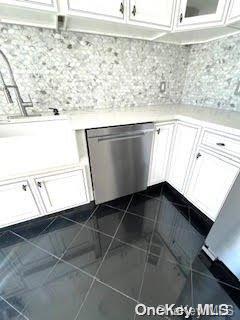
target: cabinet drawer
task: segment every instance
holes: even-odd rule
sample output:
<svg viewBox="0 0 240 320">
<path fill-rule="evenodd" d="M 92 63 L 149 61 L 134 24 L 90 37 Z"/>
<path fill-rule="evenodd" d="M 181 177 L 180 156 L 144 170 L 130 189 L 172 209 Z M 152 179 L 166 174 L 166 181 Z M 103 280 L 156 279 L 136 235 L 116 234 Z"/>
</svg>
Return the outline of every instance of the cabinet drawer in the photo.
<svg viewBox="0 0 240 320">
<path fill-rule="evenodd" d="M 235 136 L 225 134 L 217 133 L 210 131 L 206 130 L 204 133 L 202 140 L 202 144 L 205 146 L 213 148 L 219 150 L 219 151 L 227 153 L 240 157 L 240 138 L 239 138 Z"/>
</svg>

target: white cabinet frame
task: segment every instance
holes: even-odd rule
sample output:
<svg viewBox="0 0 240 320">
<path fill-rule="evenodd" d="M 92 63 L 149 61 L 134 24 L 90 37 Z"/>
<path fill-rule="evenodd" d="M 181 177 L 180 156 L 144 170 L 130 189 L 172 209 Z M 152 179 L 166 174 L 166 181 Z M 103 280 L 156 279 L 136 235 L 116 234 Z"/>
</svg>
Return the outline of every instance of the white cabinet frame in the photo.
<svg viewBox="0 0 240 320">
<path fill-rule="evenodd" d="M 178 0 L 178 3 L 176 8 L 175 25 L 175 31 L 198 29 L 212 27 L 222 25 L 224 25 L 225 19 L 229 5 L 229 0 L 219 0 L 217 11 L 217 12 L 213 14 L 209 14 L 185 18 L 185 14 L 187 7 L 187 1 L 189 0 Z M 182 16 L 182 21 L 181 18 L 181 14 Z"/>
<path fill-rule="evenodd" d="M 45 1 L 46 2 L 42 1 L 21 0 L 1 0 L 0 3 L 2 5 L 7 5 L 12 6 L 25 8 L 32 9 L 51 11 L 57 12 L 58 10 L 58 4 L 57 0 L 53 0 Z"/>
<path fill-rule="evenodd" d="M 62 13 L 67 15 L 68 16 L 77 16 L 85 18 L 91 18 L 99 20 L 104 20 L 112 22 L 122 23 L 126 23 L 126 14 L 128 6 L 127 5 L 127 1 L 129 0 L 119 0 L 118 2 L 115 0 L 111 0 L 116 2 L 116 8 L 118 8 L 119 12 L 119 16 L 97 12 L 85 10 L 78 9 L 71 7 L 71 1 L 67 0 L 60 0 L 60 9 Z M 121 3 L 123 6 L 123 13 L 120 12 L 120 9 L 122 9 Z"/>
<path fill-rule="evenodd" d="M 170 184 L 173 184 L 173 181 L 171 179 L 171 170 L 172 166 L 174 166 L 173 160 L 177 161 L 176 157 L 176 155 L 174 159 L 173 157 L 175 150 L 176 138 L 178 126 L 179 125 L 185 126 L 190 128 L 196 130 L 196 133 L 193 145 L 192 146 L 191 151 L 189 155 L 189 157 L 186 168 L 186 173 L 181 187 L 178 187 L 175 185 L 172 186 L 177 189 L 180 193 L 184 194 L 188 177 L 192 164 L 194 157 L 194 153 L 196 149 L 198 144 L 201 131 L 201 127 L 198 125 L 193 124 L 186 122 L 177 120 L 175 124 L 172 141 L 170 153 L 170 158 L 167 169 L 166 181 Z"/>
<path fill-rule="evenodd" d="M 240 1 L 238 0 L 231 0 L 227 17 L 226 19 L 226 23 L 229 24 L 234 23 L 240 21 Z"/>
<path fill-rule="evenodd" d="M 137 16 L 134 17 L 132 13 L 134 6 L 137 6 L 136 1 L 137 0 L 128 0 L 128 6 L 127 23 L 133 25 L 147 27 L 149 28 L 150 27 L 159 29 L 163 31 L 171 31 L 173 26 L 174 19 L 176 6 L 176 0 L 173 0 L 170 22 L 169 24 L 164 24 L 152 22 L 153 23 L 144 20 L 144 19 L 137 18 Z M 146 3 L 147 5 L 147 0 Z"/>
<path fill-rule="evenodd" d="M 87 185 L 87 180 L 86 176 L 85 169 L 80 168 L 76 168 L 68 171 L 63 171 L 53 172 L 43 175 L 39 175 L 34 177 L 34 182 L 40 199 L 47 214 L 50 213 L 56 212 L 85 204 L 89 202 L 89 195 Z M 59 205 L 52 203 L 51 197 L 54 196 L 49 190 L 47 186 L 48 183 L 57 183 L 58 179 L 60 184 L 65 180 L 73 178 L 79 175 L 78 179 L 82 178 L 82 181 L 79 180 L 79 182 L 83 187 L 83 198 L 81 199 L 80 197 L 70 204 L 65 205 L 60 203 Z M 71 192 L 71 190 L 68 191 Z"/>
<path fill-rule="evenodd" d="M 3 200 L 7 201 L 7 208 L 1 208 L 0 217 L 0 228 L 3 227 L 14 224 L 19 223 L 23 221 L 39 217 L 41 216 L 41 209 L 38 201 L 31 184 L 29 178 L 24 177 L 18 179 L 8 180 L 0 183 L 0 192 L 6 193 Z M 19 193 L 18 200 L 19 202 L 16 203 L 16 199 L 7 199 L 11 194 L 16 196 L 16 192 Z M 10 209 L 9 215 L 6 219 L 2 219 L 2 215 Z M 32 212 L 24 212 L 27 208 Z M 3 204 L 1 201 L 1 207 Z M 22 208 L 20 207 L 22 203 Z"/>
<path fill-rule="evenodd" d="M 148 186 L 152 185 L 166 181 L 167 171 L 169 160 L 170 151 L 172 143 L 173 134 L 174 128 L 174 122 L 166 122 L 164 123 L 160 123 L 155 125 L 152 146 L 149 171 Z M 167 135 L 162 138 L 166 137 L 165 145 L 159 145 L 159 142 L 161 142 L 161 135 L 165 130 Z M 163 153 L 159 155 L 155 153 L 161 152 Z M 160 160 L 163 163 L 159 163 Z"/>
<path fill-rule="evenodd" d="M 239 173 L 240 164 L 239 163 L 219 154 L 214 151 L 209 150 L 204 148 L 205 147 L 198 147 L 195 153 L 194 154 L 194 162 L 189 175 L 188 182 L 184 195 L 187 199 L 197 207 L 212 220 L 214 221 L 215 220 L 225 201 L 228 194 L 231 189 L 236 178 Z M 202 161 L 201 160 L 197 158 L 205 155 L 209 155 L 209 156 L 232 166 L 232 168 L 235 168 L 235 176 L 234 176 L 232 181 L 228 187 L 224 192 L 225 195 L 221 202 L 218 212 L 209 212 L 210 210 L 207 203 L 205 203 L 201 202 L 198 198 L 193 196 L 191 193 L 191 188 L 195 188 L 193 184 L 196 180 L 200 172 L 201 171 L 197 172 L 197 177 L 196 174 L 195 169 L 199 165 L 198 161 Z M 199 170 L 202 168 L 200 167 L 197 169 Z M 211 194 L 209 194 L 209 197 L 211 197 Z"/>
</svg>

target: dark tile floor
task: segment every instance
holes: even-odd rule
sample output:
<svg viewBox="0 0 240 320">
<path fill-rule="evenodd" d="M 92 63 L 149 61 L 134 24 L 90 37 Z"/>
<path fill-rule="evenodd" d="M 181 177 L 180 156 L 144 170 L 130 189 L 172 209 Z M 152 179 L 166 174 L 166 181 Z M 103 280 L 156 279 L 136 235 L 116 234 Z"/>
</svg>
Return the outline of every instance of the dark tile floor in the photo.
<svg viewBox="0 0 240 320">
<path fill-rule="evenodd" d="M 0 320 L 20 320 L 24 319 L 39 320 L 117 320 L 157 318 L 161 317 L 135 316 L 135 305 L 140 302 L 152 307 L 162 304 L 188 305 L 195 306 L 199 303 L 232 304 L 235 309 L 235 315 L 229 318 L 211 317 L 211 319 L 240 319 L 239 305 L 240 289 L 212 271 L 212 266 L 201 250 L 206 234 L 206 225 L 200 223 L 198 213 L 186 203 L 182 202 L 164 185 L 151 188 L 144 192 L 129 196 L 98 206 L 88 205 L 61 213 L 52 217 L 47 217 L 4 230 L 0 234 Z"/>
</svg>

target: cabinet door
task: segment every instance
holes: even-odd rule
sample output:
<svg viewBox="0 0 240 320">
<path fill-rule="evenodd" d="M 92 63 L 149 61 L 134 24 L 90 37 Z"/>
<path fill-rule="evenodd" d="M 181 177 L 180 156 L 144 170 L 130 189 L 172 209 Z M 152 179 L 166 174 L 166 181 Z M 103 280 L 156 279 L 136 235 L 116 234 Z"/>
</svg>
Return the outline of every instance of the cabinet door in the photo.
<svg viewBox="0 0 240 320">
<path fill-rule="evenodd" d="M 106 18 L 112 18 L 123 19 L 124 17 L 125 4 L 125 0 L 106 0 L 102 1 L 96 0 L 69 0 L 68 3 L 68 10 L 72 12 L 73 13 L 82 15 L 87 16 L 95 15 L 95 17 Z"/>
<path fill-rule="evenodd" d="M 38 177 L 35 181 L 45 208 L 48 213 L 54 212 L 73 207 L 81 205 L 88 202 L 88 198 L 87 193 L 85 176 L 83 170 L 76 170 L 70 172 Z"/>
<path fill-rule="evenodd" d="M 201 150 L 199 150 L 197 154 L 193 171 L 186 194 L 187 198 L 209 217 L 210 219 L 215 220 L 220 210 L 231 187 L 239 171 L 238 166 L 232 163 L 228 160 L 224 158 L 209 152 Z"/>
<path fill-rule="evenodd" d="M 194 149 L 199 130 L 198 127 L 193 126 L 186 124 L 178 123 L 176 127 L 173 139 L 174 139 L 173 146 L 170 156 L 171 161 L 169 162 L 168 175 L 167 181 L 175 188 L 180 192 L 183 193 L 184 183 L 186 178 L 189 171 L 190 161 L 193 156 Z"/>
<path fill-rule="evenodd" d="M 232 23 L 240 20 L 240 1 L 238 0 L 232 0 L 230 6 L 229 12 L 227 20 L 228 23 Z"/>
<path fill-rule="evenodd" d="M 23 181 L 14 182 L 0 185 L 0 225 L 1 227 L 19 222 L 24 220 L 32 218 L 40 215 L 39 211 L 29 184 L 27 180 L 21 180 Z"/>
<path fill-rule="evenodd" d="M 57 7 L 56 0 L 1 0 L 0 3 L 1 4 L 13 5 L 14 6 L 30 8 L 37 9 L 50 10 L 55 9 L 56 11 Z"/>
<path fill-rule="evenodd" d="M 204 0 L 180 0 L 179 10 L 177 18 L 177 26 L 180 28 L 190 29 L 194 28 L 198 28 L 199 26 L 206 27 L 213 25 L 218 25 L 224 23 L 224 19 L 226 15 L 229 3 L 229 0 L 210 0 L 212 1 Z"/>
<path fill-rule="evenodd" d="M 129 20 L 132 21 L 137 22 L 140 24 L 148 24 L 160 27 L 164 29 L 171 29 L 172 21 L 175 5 L 175 0 L 151 0 L 145 1 L 147 0 L 130 0 L 129 15 Z"/>
<path fill-rule="evenodd" d="M 150 166 L 149 185 L 160 183 L 166 180 L 166 173 L 167 165 L 169 157 L 169 153 L 172 139 L 173 128 L 174 126 L 175 125 L 171 124 L 169 125 L 165 125 L 157 126 L 156 129 L 153 140 L 153 142 L 151 160 Z"/>
</svg>

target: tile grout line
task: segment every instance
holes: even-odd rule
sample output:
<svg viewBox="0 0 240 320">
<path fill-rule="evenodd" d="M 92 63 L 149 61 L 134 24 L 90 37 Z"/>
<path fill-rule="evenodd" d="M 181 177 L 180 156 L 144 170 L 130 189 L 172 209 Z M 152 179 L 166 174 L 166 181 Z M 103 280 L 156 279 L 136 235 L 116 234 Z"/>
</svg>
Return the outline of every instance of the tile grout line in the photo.
<svg viewBox="0 0 240 320">
<path fill-rule="evenodd" d="M 154 221 L 153 229 L 150 240 L 148 247 L 149 249 L 147 250 L 146 259 L 143 272 L 142 279 L 139 291 L 138 298 L 137 300 L 140 301 L 141 296 L 142 292 L 143 285 L 145 277 L 146 267 L 147 269 L 147 265 L 148 259 L 147 261 L 148 255 L 148 251 L 150 254 L 149 248 L 150 250 L 153 238 L 154 232 L 156 226 L 158 215 L 159 210 L 161 205 L 161 203 L 160 201 L 157 207 L 156 213 Z M 137 320 L 136 319 L 137 314 L 135 313 L 133 320 Z M 162 187 L 161 189 L 161 196 L 162 194 Z"/>
<path fill-rule="evenodd" d="M 145 194 L 144 194 L 140 192 L 139 191 L 139 195 L 144 196 L 148 198 L 153 199 L 157 201 L 162 201 L 162 199 L 157 198 L 159 197 L 155 197 Z M 183 204 L 171 201 L 170 202 L 174 205 L 176 205 L 180 207 L 188 207 L 188 204 Z M 162 196 L 162 193 L 161 194 Z"/>
<path fill-rule="evenodd" d="M 116 288 L 115 288 L 108 284 L 104 282 L 97 278 L 95 278 L 96 281 L 104 285 L 105 286 L 106 286 L 116 292 L 119 293 L 124 296 L 130 300 L 135 301 L 133 302 L 139 303 L 139 301 L 131 297 L 125 293 L 124 293 Z"/>
<path fill-rule="evenodd" d="M 64 252 L 60 257 L 58 257 L 49 252 L 33 243 L 32 242 L 17 234 L 12 231 L 11 232 L 15 234 L 17 236 L 21 238 L 25 241 L 38 248 L 38 249 L 43 251 L 49 255 L 55 258 L 57 261 L 52 268 L 48 273 L 45 278 L 44 277 L 43 284 L 37 289 L 39 290 L 44 286 L 45 282 L 54 270 L 59 262 L 68 263 L 66 264 L 70 265 L 76 269 L 80 270 L 80 271 L 89 276 L 89 274 L 73 265 L 63 260 L 62 258 L 66 251 L 75 239 L 75 238 L 82 230 L 84 226 L 82 226 L 82 228 L 80 230 L 72 240 L 65 251 Z M 99 206 L 96 206 L 90 215 L 86 222 L 91 218 L 96 211 L 98 207 Z M 24 311 L 25 310 L 27 306 L 25 306 L 25 308 L 21 311 Z M 54 221 L 58 218 L 56 217 Z M 40 232 L 39 236 L 41 234 Z"/>
<path fill-rule="evenodd" d="M 90 226 L 85 224 L 83 225 L 82 223 L 63 217 L 65 219 L 75 223 L 78 224 L 82 225 L 85 229 L 86 228 L 110 238 L 113 238 L 113 235 L 108 234 L 102 231 L 96 229 Z M 116 240 L 137 250 L 139 250 L 145 253 L 147 252 L 147 249 L 145 249 L 141 247 L 139 247 L 129 242 L 129 243 L 124 241 L 120 239 L 115 236 L 115 240 Z M 189 265 L 183 264 L 177 261 L 174 261 L 168 258 L 165 260 L 171 264 L 179 265 L 185 267 L 187 267 L 189 270 Z M 76 266 L 65 260 L 61 260 L 64 262 L 78 269 L 79 270 L 84 272 L 83 269 L 80 268 Z M 159 255 L 154 253 L 151 253 L 152 256 L 159 258 Z M 89 274 L 85 271 L 86 274 L 91 276 L 92 278 L 93 276 Z M 135 215 L 137 216 L 142 218 L 143 217 L 139 215 Z M 128 211 L 125 213 L 129 213 L 132 214 L 132 213 Z M 154 223 L 154 220 L 153 220 L 149 221 Z M 159 203 L 158 207 L 159 209 L 159 205 L 160 205 Z M 123 210 L 121 209 L 121 211 L 125 211 Z M 100 278 L 95 278 L 98 279 Z"/>
<path fill-rule="evenodd" d="M 193 259 L 192 255 L 193 255 L 191 251 L 191 257 L 189 261 L 190 275 L 190 282 L 191 290 L 190 288 L 191 294 L 190 292 L 191 296 L 191 301 L 192 307 L 194 306 L 193 291 L 193 280 L 192 265 L 192 257 Z M 191 224 L 190 210 L 190 206 L 188 206 L 188 207 L 189 223 Z"/>
<path fill-rule="evenodd" d="M 81 232 L 86 225 L 86 224 L 92 217 L 95 213 L 99 207 L 99 205 L 97 205 L 92 212 L 88 218 L 77 233 L 73 238 L 63 253 L 60 257 L 60 259 L 62 259 L 66 252 L 69 248 L 72 243 L 74 242 Z"/>
<path fill-rule="evenodd" d="M 74 319 L 74 320 L 78 320 L 77 319 L 84 305 L 91 290 L 95 281 L 99 281 L 97 279 L 97 275 L 104 262 L 107 255 L 113 242 L 118 231 L 123 220 L 130 205 L 132 201 L 134 195 L 133 193 L 125 210 L 125 211 L 113 236 L 107 250 L 106 251 L 100 264 L 96 272 L 93 280 L 90 286 L 78 311 Z"/>
<path fill-rule="evenodd" d="M 142 248 L 135 245 L 129 242 L 129 243 L 124 241 L 120 239 L 115 237 L 114 239 L 128 246 L 137 250 L 139 250 L 145 253 L 147 253 L 147 249 Z M 99 233 L 109 238 L 113 238 L 113 236 L 106 233 L 102 231 L 96 229 L 87 225 L 84 225 L 83 227 L 95 232 Z M 82 269 L 78 267 L 63 259 L 58 258 L 62 261 L 85 273 L 89 276 L 93 277 L 95 276 L 93 276 Z M 178 265 L 189 268 L 189 266 L 176 261 L 174 261 L 168 258 L 166 258 L 166 261 L 171 264 Z M 159 258 L 159 255 L 154 253 L 151 253 L 152 256 Z M 76 223 L 81 225 L 81 223 L 77 222 Z M 98 280 L 100 279 L 96 277 L 97 281 Z M 129 213 L 129 211 L 125 212 L 128 213 Z M 74 220 L 73 222 L 75 222 Z M 151 222 L 153 222 L 152 220 Z M 49 254 L 51 254 L 50 252 Z"/>
<path fill-rule="evenodd" d="M 153 219 L 146 217 L 143 216 L 139 214 L 131 212 L 132 211 L 127 211 L 127 213 L 137 216 L 150 221 L 153 222 L 154 222 L 154 219 Z M 125 210 L 117 208 L 117 207 L 112 206 L 108 205 L 103 205 L 110 208 L 119 210 L 120 211 L 125 212 Z"/>
<path fill-rule="evenodd" d="M 117 289 L 112 287 L 106 283 L 105 283 L 98 278 L 96 276 L 100 268 L 105 260 L 105 256 L 109 251 L 111 245 L 114 239 L 118 240 L 120 242 L 142 251 L 147 252 L 147 250 L 140 248 L 116 238 L 116 233 L 118 230 L 123 219 L 126 215 L 129 212 L 129 213 L 148 220 L 152 222 L 156 222 L 156 216 L 154 220 L 149 218 L 140 216 L 140 215 L 127 211 L 131 203 L 129 200 L 129 204 L 125 210 L 114 207 L 108 205 L 104 205 L 104 206 L 119 210 L 124 212 L 123 218 L 121 220 L 116 231 L 113 236 L 109 235 L 104 232 L 95 229 L 87 225 L 87 223 L 95 212 L 96 212 L 97 208 L 97 207 L 94 209 L 90 216 L 86 221 L 84 224 L 82 224 L 67 217 L 63 216 L 60 215 L 60 217 L 67 220 L 77 224 L 80 224 L 82 227 L 70 243 L 60 258 L 52 254 L 31 242 L 32 241 L 28 241 L 28 242 L 57 259 L 59 261 L 51 268 L 54 269 L 57 264 L 57 263 L 62 262 L 72 266 L 73 267 L 79 270 L 93 279 L 93 281 L 92 285 L 93 285 L 95 281 L 99 282 L 117 292 L 136 302 L 138 302 L 138 301 L 130 297 Z M 97 271 L 95 275 L 95 276 L 93 276 L 89 274 L 85 271 L 75 266 L 68 262 L 63 260 L 62 258 L 68 249 L 71 244 L 75 239 L 75 237 L 77 237 L 84 227 L 85 227 L 89 229 L 100 233 L 112 238 L 112 240 L 108 248 L 106 253 L 103 258 L 102 262 Z M 38 236 L 48 228 L 59 216 L 57 216 L 54 220 L 49 223 L 49 224 Z M 25 238 L 20 236 L 21 235 L 16 234 L 17 236 L 22 238 L 23 240 L 27 241 Z M 3 232 L 4 233 L 0 235 L 0 239 L 5 232 L 10 231 L 11 233 L 11 229 Z M 51 270 L 47 276 L 44 281 L 46 280 L 53 270 Z M 150 241 L 150 243 L 152 243 L 153 233 L 152 233 Z M 14 308 L 10 303 L 8 303 L 10 306 Z M 190 265 L 190 269 L 192 270 L 191 266 L 191 262 Z M 83 306 L 84 305 L 81 305 L 81 310 Z M 159 203 L 158 207 L 158 209 L 160 205 Z M 84 301 L 86 300 L 85 298 Z"/>
<path fill-rule="evenodd" d="M 17 318 L 20 316 L 23 316 L 26 320 L 30 320 L 30 319 L 17 309 L 7 301 L 4 297 L 0 296 L 0 300 L 1 299 L 6 303 L 13 309 L 18 313 Z"/>
<path fill-rule="evenodd" d="M 138 217 L 142 217 L 140 218 L 145 219 L 151 222 L 155 222 L 155 219 L 149 218 L 150 217 L 145 217 L 139 214 L 131 212 L 132 211 L 127 211 L 127 213 L 134 215 Z M 116 207 L 108 205 L 104 205 L 104 206 L 114 209 L 121 211 L 125 211 L 122 209 L 120 209 Z M 187 221 L 188 222 L 191 224 L 189 220 L 189 218 L 187 218 L 183 215 L 181 214 Z M 190 206 L 184 205 L 181 207 L 187 208 Z M 180 204 L 174 203 L 178 206 L 182 206 Z M 162 203 L 162 200 L 159 200 L 157 201 Z M 169 201 L 169 202 L 173 203 L 170 201 Z M 181 227 L 180 227 L 180 228 L 184 229 Z"/>
</svg>

